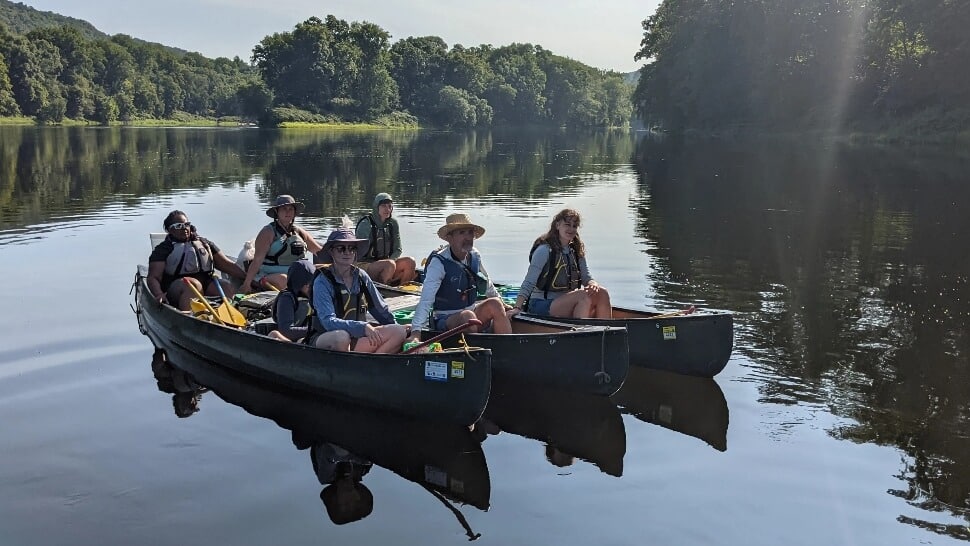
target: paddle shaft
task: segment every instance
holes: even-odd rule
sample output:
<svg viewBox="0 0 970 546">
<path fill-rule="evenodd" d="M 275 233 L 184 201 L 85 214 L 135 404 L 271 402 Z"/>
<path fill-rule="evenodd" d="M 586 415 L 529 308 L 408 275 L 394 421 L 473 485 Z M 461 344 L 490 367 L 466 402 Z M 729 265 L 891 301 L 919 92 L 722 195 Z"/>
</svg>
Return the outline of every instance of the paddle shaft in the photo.
<svg viewBox="0 0 970 546">
<path fill-rule="evenodd" d="M 199 300 L 203 303 L 206 308 L 212 315 L 215 320 L 221 325 L 225 325 L 224 321 L 219 318 L 214 308 L 210 305 L 208 301 L 198 289 L 185 277 L 181 278 L 185 284 L 191 289 Z"/>
<path fill-rule="evenodd" d="M 695 306 L 691 305 L 690 307 L 684 310 L 662 314 L 650 317 L 650 319 L 659 319 L 670 318 L 692 314 L 696 310 Z"/>
<path fill-rule="evenodd" d="M 482 322 L 477 319 L 469 319 L 467 322 L 437 335 L 416 345 L 401 353 L 402 354 L 409 354 L 414 352 L 435 342 L 437 342 L 455 335 L 472 326 L 481 326 Z"/>
</svg>

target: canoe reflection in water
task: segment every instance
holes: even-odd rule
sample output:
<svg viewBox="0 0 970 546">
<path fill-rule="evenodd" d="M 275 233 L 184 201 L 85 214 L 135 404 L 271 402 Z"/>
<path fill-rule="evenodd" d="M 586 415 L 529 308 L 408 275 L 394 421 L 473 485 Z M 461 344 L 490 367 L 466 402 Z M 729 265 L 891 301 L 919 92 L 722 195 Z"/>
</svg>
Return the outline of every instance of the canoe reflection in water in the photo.
<svg viewBox="0 0 970 546">
<path fill-rule="evenodd" d="M 369 515 L 373 508 L 373 494 L 362 482 L 373 465 L 380 466 L 418 485 L 437 499 L 455 516 L 470 538 L 478 538 L 454 503 L 469 504 L 483 511 L 489 509 L 490 481 L 484 453 L 475 433 L 464 426 L 425 422 L 406 416 L 274 386 L 258 384 L 248 377 L 173 346 L 153 360 L 153 370 L 165 367 L 155 362 L 160 359 L 176 373 L 186 375 L 181 381 L 215 393 L 226 402 L 240 407 L 251 414 L 269 419 L 291 432 L 295 447 L 301 450 L 308 449 L 315 476 L 324 487 L 320 495 L 329 516 L 336 525 L 359 520 Z"/>
<path fill-rule="evenodd" d="M 480 426 L 481 431 L 496 434 L 502 431 L 545 443 L 546 458 L 553 466 L 564 467 L 571 466 L 576 458 L 592 463 L 604 473 L 618 477 L 622 475 L 626 443 L 626 436 L 621 414 L 610 398 L 593 394 L 586 394 L 568 390 L 547 388 L 494 379 L 489 403 Z"/>
<path fill-rule="evenodd" d="M 677 432 L 700 439 L 719 451 L 726 451 L 729 419 L 728 406 L 722 391 L 714 379 L 675 374 L 671 372 L 649 369 L 633 365 L 622 388 L 611 397 L 623 413 L 631 415 L 642 421 L 658 425 Z"/>
</svg>

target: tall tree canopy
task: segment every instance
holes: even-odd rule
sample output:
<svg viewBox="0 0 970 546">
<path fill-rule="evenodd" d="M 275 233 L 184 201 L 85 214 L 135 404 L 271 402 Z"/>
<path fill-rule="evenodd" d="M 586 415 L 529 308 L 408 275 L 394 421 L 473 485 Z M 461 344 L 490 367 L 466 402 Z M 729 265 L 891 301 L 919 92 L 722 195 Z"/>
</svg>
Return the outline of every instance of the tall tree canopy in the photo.
<svg viewBox="0 0 970 546">
<path fill-rule="evenodd" d="M 970 22 L 970 3 L 957 0 L 664 0 L 655 14 L 643 22 L 644 36 L 636 58 L 650 61 L 644 67 L 633 99 L 639 115 L 652 123 L 679 128 L 719 128 L 751 124 L 772 127 L 800 127 L 806 125 L 837 129 L 851 123 L 915 114 L 932 107 L 947 112 L 970 109 L 970 35 L 965 30 Z"/>
</svg>

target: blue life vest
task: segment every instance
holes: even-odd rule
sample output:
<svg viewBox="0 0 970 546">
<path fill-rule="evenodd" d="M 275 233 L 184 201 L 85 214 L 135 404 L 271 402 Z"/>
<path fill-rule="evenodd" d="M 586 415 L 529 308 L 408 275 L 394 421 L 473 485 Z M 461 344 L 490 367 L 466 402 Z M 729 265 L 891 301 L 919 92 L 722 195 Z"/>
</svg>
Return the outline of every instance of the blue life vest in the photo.
<svg viewBox="0 0 970 546">
<path fill-rule="evenodd" d="M 433 259 L 440 259 L 445 271 L 445 275 L 435 296 L 434 309 L 441 311 L 448 311 L 466 308 L 475 302 L 480 295 L 484 295 L 488 285 L 488 279 L 480 270 L 481 257 L 475 249 L 470 252 L 470 267 L 454 260 L 448 259 L 441 255 L 442 252 L 450 252 L 450 246 L 438 251 L 432 252 L 428 259 L 428 264 Z"/>
</svg>

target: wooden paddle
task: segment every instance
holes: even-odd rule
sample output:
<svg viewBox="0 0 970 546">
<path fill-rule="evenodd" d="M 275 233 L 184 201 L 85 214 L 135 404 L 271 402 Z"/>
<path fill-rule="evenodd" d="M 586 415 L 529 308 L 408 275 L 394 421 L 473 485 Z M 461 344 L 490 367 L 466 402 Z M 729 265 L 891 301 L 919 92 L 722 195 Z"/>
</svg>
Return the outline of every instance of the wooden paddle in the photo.
<svg viewBox="0 0 970 546">
<path fill-rule="evenodd" d="M 216 321 L 222 325 L 226 324 L 223 322 L 209 303 L 208 301 L 190 281 L 185 277 L 181 278 L 185 284 L 193 291 L 196 296 L 211 314 Z"/>
<path fill-rule="evenodd" d="M 416 352 L 418 350 L 431 344 L 453 336 L 472 326 L 481 326 L 482 322 L 478 319 L 469 319 L 467 322 L 437 335 L 414 346 L 400 353 L 401 354 L 408 354 Z"/>
<path fill-rule="evenodd" d="M 649 319 L 661 319 L 670 318 L 692 314 L 696 309 L 696 308 L 693 304 L 686 309 L 678 311 L 666 313 L 649 317 Z"/>
<path fill-rule="evenodd" d="M 246 327 L 247 320 L 238 309 L 231 305 L 218 278 L 213 277 L 213 281 L 217 287 L 223 302 L 215 311 L 219 314 L 221 319 L 224 323 L 228 323 L 238 327 Z"/>
</svg>

